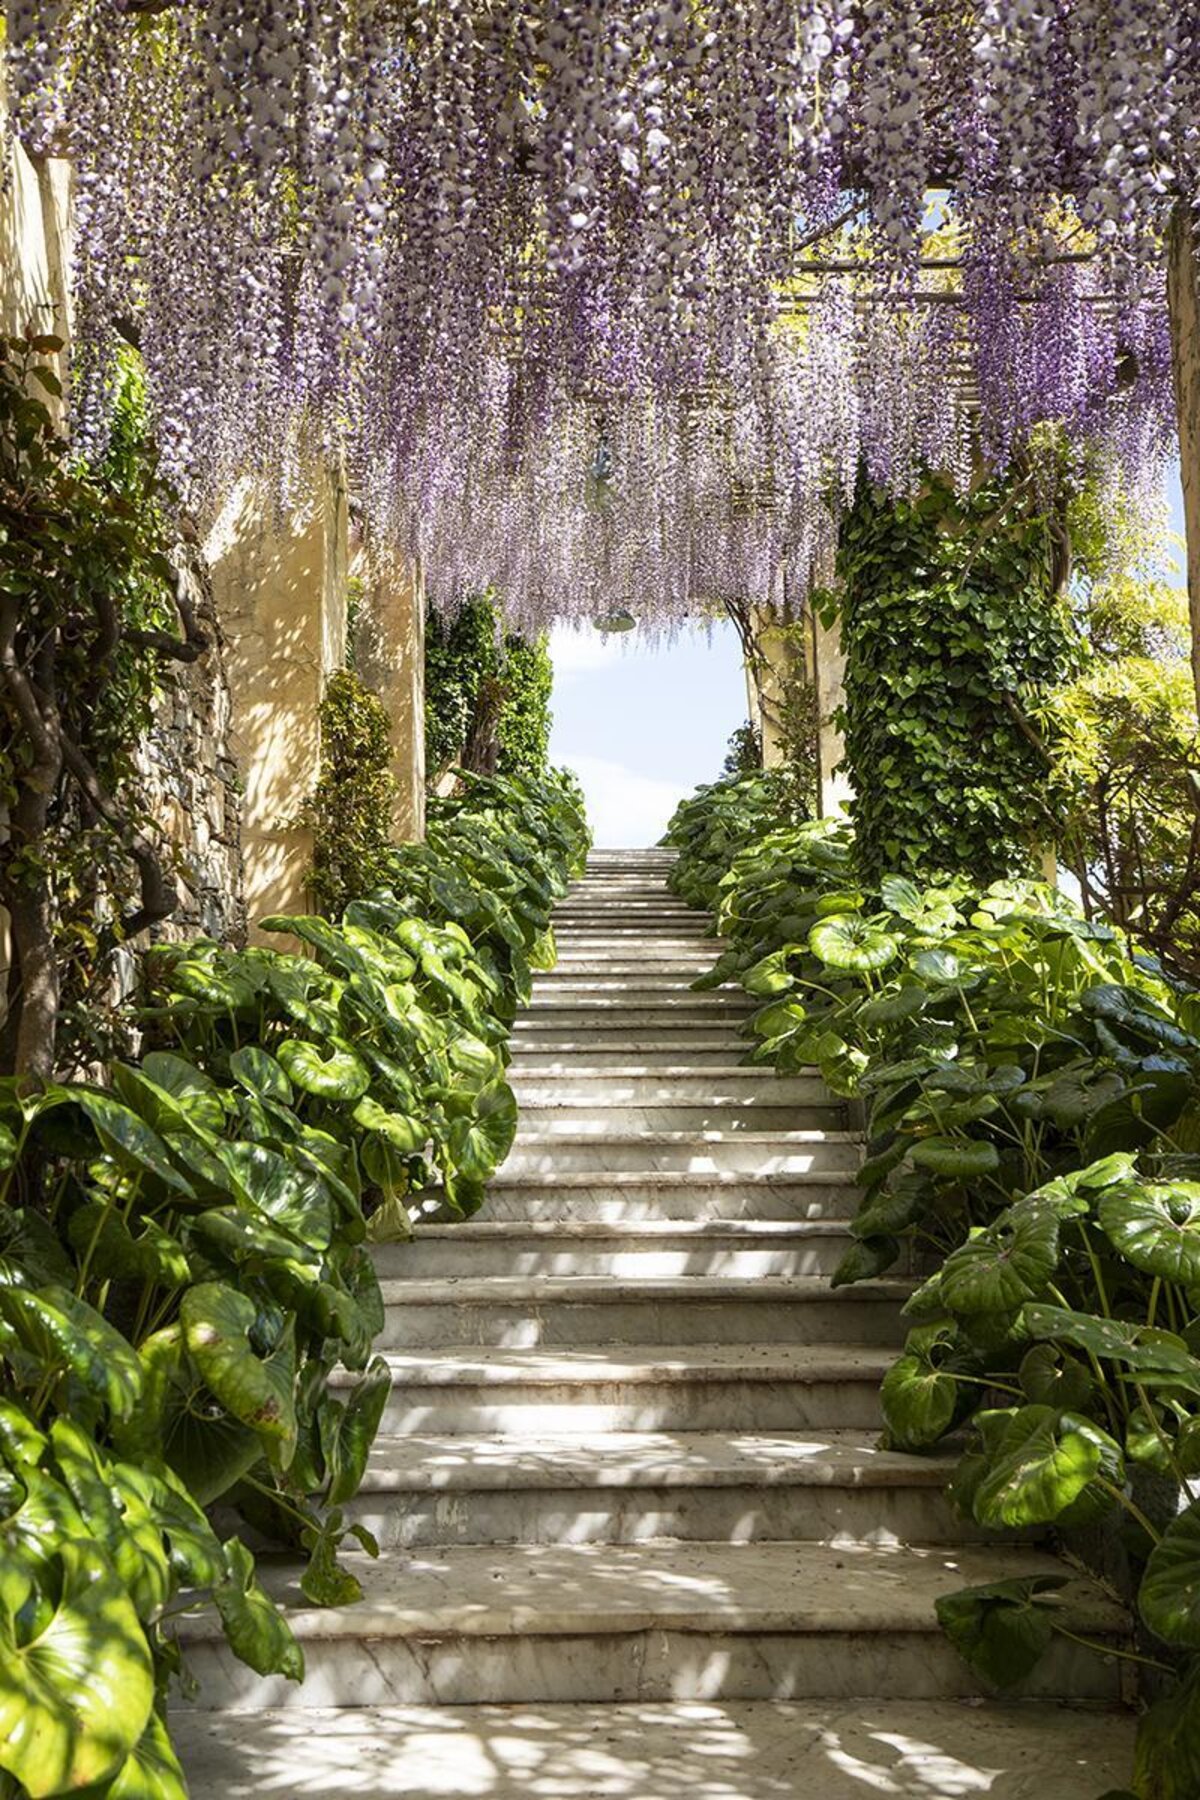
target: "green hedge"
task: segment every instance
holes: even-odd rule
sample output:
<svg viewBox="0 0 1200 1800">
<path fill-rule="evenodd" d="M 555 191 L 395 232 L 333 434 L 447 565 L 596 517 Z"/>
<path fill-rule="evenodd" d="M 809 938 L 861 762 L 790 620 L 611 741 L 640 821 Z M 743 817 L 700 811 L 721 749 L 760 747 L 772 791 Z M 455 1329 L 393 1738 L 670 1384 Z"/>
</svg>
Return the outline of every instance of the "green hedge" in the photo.
<svg viewBox="0 0 1200 1800">
<path fill-rule="evenodd" d="M 505 1078 L 508 1025 L 536 967 L 552 961 L 551 908 L 586 855 L 586 830 L 569 781 L 473 780 L 461 800 L 437 807 L 428 844 L 393 852 L 378 890 L 333 922 L 312 916 L 264 920 L 264 928 L 303 939 L 310 954 L 198 942 L 149 953 L 141 1060 L 111 1065 L 105 1081 L 0 1088 L 0 1725 L 0 1796 L 87 1794 L 87 1800 L 182 1800 L 186 1790 L 164 1720 L 167 1689 L 180 1667 L 172 1622 L 180 1611 L 214 1606 L 232 1651 L 257 1671 L 302 1677 L 302 1651 L 255 1578 L 253 1558 L 237 1536 L 221 1542 L 204 1512 L 217 1499 L 309 1557 L 302 1589 L 316 1605 L 353 1600 L 359 1584 L 338 1561 L 346 1503 L 357 1489 L 388 1392 L 387 1365 L 371 1351 L 384 1314 L 368 1246 L 408 1233 L 412 1196 L 434 1186 L 452 1216 L 473 1211 L 516 1131 L 516 1102 Z M 359 1373 L 341 1400 L 326 1387 L 335 1363 Z"/>
<path fill-rule="evenodd" d="M 431 780 L 461 759 L 486 690 L 497 681 L 502 689 L 496 725 L 497 772 L 512 775 L 542 775 L 547 769 L 552 718 L 549 710 L 554 674 L 545 638 L 530 642 L 504 631 L 496 603 L 487 597 L 473 601 L 449 618 L 431 607 L 426 624 L 425 702 L 426 760 Z"/>
</svg>

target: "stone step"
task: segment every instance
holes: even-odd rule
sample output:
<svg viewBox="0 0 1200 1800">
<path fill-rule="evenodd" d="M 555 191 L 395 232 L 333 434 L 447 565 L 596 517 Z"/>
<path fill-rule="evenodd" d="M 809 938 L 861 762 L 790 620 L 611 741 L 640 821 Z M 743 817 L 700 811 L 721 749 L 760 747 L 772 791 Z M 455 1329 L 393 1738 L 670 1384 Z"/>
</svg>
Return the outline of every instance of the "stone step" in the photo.
<svg viewBox="0 0 1200 1800">
<path fill-rule="evenodd" d="M 718 1045 L 728 1051 L 727 1060 L 735 1060 L 750 1050 L 752 1040 L 740 1035 L 744 1022 L 739 1016 L 709 1010 L 682 1017 L 678 1011 L 663 1017 L 653 1013 L 639 1026 L 620 1013 L 568 1008 L 566 1020 L 544 1009 L 538 1014 L 522 1013 L 515 1022 L 510 1041 L 514 1054 L 541 1044 L 577 1051 L 606 1048 L 628 1050 L 633 1057 L 640 1053 L 641 1045 L 677 1049 L 687 1053 L 692 1046 Z"/>
<path fill-rule="evenodd" d="M 570 1034 L 607 1025 L 616 1038 L 645 1033 L 656 1035 L 682 1025 L 697 1030 L 708 1030 L 723 1024 L 730 1030 L 731 1046 L 739 1042 L 738 1027 L 747 1024 L 753 1012 L 737 995 L 695 994 L 686 991 L 674 996 L 655 995 L 647 999 L 596 994 L 555 994 L 535 999 L 525 1013 L 525 1023 L 518 1035 L 523 1043 L 538 1026 L 558 1034 Z"/>
<path fill-rule="evenodd" d="M 694 1221 L 712 1223 L 731 1221 L 846 1220 L 854 1215 L 861 1197 L 851 1170 L 757 1177 L 742 1172 L 694 1173 L 683 1171 L 620 1171 L 500 1175 L 492 1179 L 480 1218 L 490 1221 L 601 1222 L 605 1223 Z"/>
<path fill-rule="evenodd" d="M 783 1176 L 857 1168 L 862 1156 L 861 1138 L 850 1131 L 753 1129 L 737 1131 L 614 1131 L 602 1141 L 593 1134 L 535 1133 L 523 1125 L 502 1170 L 502 1177 L 513 1177 L 531 1172 L 564 1174 L 590 1172 L 598 1176 L 629 1171 L 673 1170 L 699 1174 L 718 1171 Z"/>
<path fill-rule="evenodd" d="M 748 1279 L 697 1276 L 628 1280 L 583 1276 L 529 1278 L 506 1276 L 488 1278 L 387 1280 L 382 1283 L 386 1323 L 376 1342 L 381 1349 L 410 1349 L 448 1344 L 494 1345 L 505 1348 L 650 1344 L 683 1346 L 740 1342 L 889 1345 L 898 1349 L 903 1336 L 899 1312 L 913 1285 L 905 1280 L 887 1279 L 834 1290 L 824 1278 L 777 1276 Z"/>
<path fill-rule="evenodd" d="M 304 1599 L 293 1569 L 259 1565 L 265 1588 L 283 1605 L 304 1651 L 308 1674 L 303 1689 L 279 1676 L 258 1677 L 230 1654 L 212 1611 L 180 1619 L 179 1636 L 202 1709 L 323 1705 L 510 1703 L 703 1699 L 716 1690 L 726 1699 L 834 1698 L 947 1699 L 974 1694 L 978 1685 L 935 1619 L 935 1600 L 962 1587 L 1033 1575 L 1063 1575 L 1065 1565 L 1036 1551 L 986 1546 L 835 1546 L 810 1543 L 694 1544 L 466 1547 L 345 1558 L 366 1584 L 366 1597 L 355 1605 L 320 1610 Z M 1026 1687 L 1037 1694 L 1116 1701 L 1121 1677 L 1112 1659 L 1058 1636 Z M 1116 1645 L 1127 1638 L 1125 1614 L 1095 1584 L 1070 1572 L 1055 1609 L 1070 1631 Z"/>
<path fill-rule="evenodd" d="M 530 1137 L 604 1138 L 637 1132 L 703 1135 L 716 1130 L 737 1133 L 743 1129 L 783 1132 L 794 1130 L 839 1130 L 846 1127 L 849 1115 L 845 1103 L 827 1098 L 807 1103 L 776 1104 L 766 1098 L 748 1098 L 734 1102 L 621 1105 L 607 1105 L 598 1099 L 574 1103 L 522 1105 L 518 1142 Z"/>
<path fill-rule="evenodd" d="M 831 1273 L 850 1243 L 846 1220 L 774 1222 L 751 1220 L 730 1223 L 649 1221 L 615 1225 L 574 1221 L 514 1222 L 477 1218 L 459 1224 L 418 1226 L 413 1242 L 378 1247 L 372 1255 L 378 1275 L 386 1280 L 507 1275 L 516 1277 L 577 1275 L 661 1279 L 690 1275 L 753 1278 L 771 1275 L 805 1276 Z"/>
<path fill-rule="evenodd" d="M 1134 1718 L 1123 1709 L 1032 1704 L 982 1708 L 964 1702 L 715 1702 L 531 1706 L 316 1708 L 306 1702 L 283 1711 L 226 1717 L 198 1711 L 172 1720 L 194 1800 L 331 1800 L 423 1800 L 454 1796 L 493 1800 L 782 1800 L 971 1800 L 1086 1800 L 1126 1785 L 1133 1759 Z"/>
<path fill-rule="evenodd" d="M 502 1436 L 467 1437 L 419 1433 L 377 1440 L 359 1497 L 346 1507 L 347 1518 L 366 1525 L 385 1549 L 468 1543 L 627 1543 L 663 1539 L 709 1542 L 818 1541 L 851 1543 L 958 1542 L 971 1533 L 956 1516 L 943 1492 L 957 1459 L 880 1452 L 869 1432 L 841 1430 L 819 1434 L 599 1433 L 587 1438 L 552 1434 L 515 1441 Z"/>
<path fill-rule="evenodd" d="M 535 978 L 529 1004 L 531 1008 L 600 1002 L 605 1004 L 622 1003 L 648 1008 L 659 1004 L 707 1007 L 732 1007 L 746 1013 L 757 1010 L 760 1004 L 737 985 L 697 991 L 687 976 L 674 977 L 652 970 L 636 975 L 581 974 L 574 971 L 540 974 Z"/>
<path fill-rule="evenodd" d="M 709 1108 L 728 1106 L 733 1109 L 763 1103 L 777 1106 L 825 1104 L 841 1106 L 819 1075 L 777 1076 L 770 1068 L 749 1068 L 727 1065 L 698 1074 L 683 1065 L 651 1074 L 623 1069 L 597 1070 L 585 1064 L 564 1074 L 538 1078 L 522 1066 L 509 1075 L 523 1110 L 597 1104 L 601 1106 L 686 1105 L 702 1104 Z"/>
<path fill-rule="evenodd" d="M 894 1358 L 893 1351 L 865 1345 L 718 1343 L 693 1346 L 640 1345 L 546 1349 L 510 1349 L 444 1344 L 435 1349 L 385 1353 L 394 1380 L 380 1427 L 385 1436 L 416 1432 L 470 1436 L 503 1433 L 513 1439 L 550 1433 L 589 1437 L 611 1431 L 795 1432 L 812 1429 L 881 1427 L 879 1384 Z M 336 1370 L 330 1381 L 335 1390 L 359 1379 Z"/>
<path fill-rule="evenodd" d="M 597 901 L 570 904 L 556 910 L 554 918 L 555 933 L 569 936 L 572 930 L 590 933 L 601 932 L 613 939 L 637 933 L 654 933 L 669 936 L 693 936 L 698 939 L 706 938 L 711 934 L 706 919 L 688 910 L 669 908 L 657 902 L 647 901 L 606 905 Z"/>
<path fill-rule="evenodd" d="M 735 1061 L 738 1050 L 749 1047 L 738 1040 L 701 1039 L 687 1046 L 685 1063 L 683 1046 L 668 1044 L 662 1047 L 610 1046 L 601 1041 L 596 1047 L 561 1038 L 544 1043 L 521 1040 L 514 1044 L 509 1080 L 543 1078 L 548 1076 L 609 1073 L 665 1076 L 690 1074 L 703 1069 L 718 1072 L 737 1070 L 743 1074 L 748 1066 Z"/>
<path fill-rule="evenodd" d="M 557 977 L 593 974 L 624 979 L 650 975 L 680 981 L 686 985 L 708 972 L 716 961 L 721 946 L 706 942 L 695 947 L 673 946 L 665 950 L 649 945 L 601 955 L 592 950 L 565 949 L 559 951 L 553 970 L 539 973 L 538 980 L 545 974 Z"/>
</svg>

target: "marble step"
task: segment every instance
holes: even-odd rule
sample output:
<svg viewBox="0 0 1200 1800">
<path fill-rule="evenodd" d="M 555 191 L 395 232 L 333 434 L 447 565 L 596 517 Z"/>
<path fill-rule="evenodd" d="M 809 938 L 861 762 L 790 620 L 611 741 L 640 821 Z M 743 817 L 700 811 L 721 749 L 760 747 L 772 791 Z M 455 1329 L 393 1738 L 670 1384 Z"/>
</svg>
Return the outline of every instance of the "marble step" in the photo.
<svg viewBox="0 0 1200 1800">
<path fill-rule="evenodd" d="M 593 1173 L 597 1175 L 629 1171 L 674 1170 L 697 1174 L 720 1171 L 782 1176 L 858 1168 L 862 1155 L 861 1139 L 851 1131 L 817 1129 L 675 1130 L 612 1131 L 601 1140 L 593 1133 L 536 1133 L 524 1121 L 502 1172 L 504 1178 L 535 1172 L 550 1174 Z"/>
<path fill-rule="evenodd" d="M 181 1714 L 172 1723 L 194 1800 L 435 1800 L 705 1800 L 1086 1800 L 1128 1784 L 1136 1722 L 1131 1711 L 1100 1706 L 1072 1707 L 1043 1702 L 987 1707 L 957 1701 L 844 1703 L 722 1702 L 320 1709 L 304 1704 L 258 1715 Z"/>
<path fill-rule="evenodd" d="M 850 1543 L 959 1542 L 972 1532 L 955 1515 L 943 1492 L 957 1458 L 898 1455 L 877 1450 L 872 1433 L 843 1430 L 821 1434 L 601 1433 L 585 1438 L 553 1434 L 517 1441 L 501 1436 L 471 1437 L 419 1433 L 377 1440 L 359 1497 L 346 1505 L 347 1518 L 366 1525 L 385 1549 L 467 1543 L 625 1543 L 664 1539 L 710 1542 L 807 1540 Z"/>
<path fill-rule="evenodd" d="M 560 949 L 553 970 L 539 972 L 538 981 L 545 975 L 562 976 L 594 973 L 600 975 L 625 979 L 646 975 L 661 976 L 688 984 L 706 973 L 713 967 L 720 952 L 720 945 L 705 943 L 692 948 L 677 946 L 664 951 L 648 945 L 603 953 L 593 949 Z"/>
<path fill-rule="evenodd" d="M 612 941 L 634 935 L 691 936 L 697 940 L 711 936 L 711 928 L 705 915 L 699 915 L 689 910 L 676 910 L 656 902 L 614 903 L 607 907 L 603 902 L 570 903 L 555 911 L 554 933 L 570 936 L 572 932 L 603 933 Z"/>
<path fill-rule="evenodd" d="M 861 1198 L 851 1170 L 757 1177 L 739 1172 L 695 1173 L 683 1171 L 551 1172 L 493 1177 L 480 1218 L 490 1221 L 605 1222 L 737 1221 L 844 1220 L 853 1216 Z"/>
<path fill-rule="evenodd" d="M 536 977 L 528 1005 L 530 1009 L 599 1003 L 606 1006 L 623 1005 L 645 1008 L 659 1006 L 687 1011 L 695 1008 L 702 1014 L 713 1009 L 726 1009 L 746 1014 L 757 1010 L 760 1004 L 739 987 L 731 986 L 696 991 L 686 975 L 675 979 L 652 970 L 639 975 L 625 976 L 573 972 L 540 974 Z"/>
<path fill-rule="evenodd" d="M 825 1278 L 777 1276 L 748 1279 L 696 1276 L 633 1280 L 583 1276 L 384 1280 L 385 1323 L 376 1341 L 379 1349 L 411 1349 L 449 1344 L 516 1348 L 642 1344 L 672 1346 L 754 1342 L 792 1344 L 867 1344 L 899 1348 L 904 1333 L 898 1311 L 912 1290 L 911 1282 L 888 1278 L 834 1290 Z"/>
<path fill-rule="evenodd" d="M 794 1130 L 839 1131 L 849 1124 L 846 1103 L 829 1098 L 825 1089 L 820 1090 L 825 1097 L 808 1102 L 780 1103 L 766 1097 L 719 1101 L 713 1103 L 607 1104 L 598 1099 L 554 1104 L 522 1103 L 518 1139 L 556 1137 L 605 1139 L 637 1132 L 704 1135 L 716 1130 L 733 1135 L 743 1130 L 786 1133 Z"/>
<path fill-rule="evenodd" d="M 819 1075 L 778 1076 L 769 1069 L 725 1066 L 697 1074 L 684 1063 L 666 1071 L 648 1074 L 637 1071 L 592 1069 L 586 1063 L 563 1074 L 537 1078 L 522 1066 L 509 1073 L 523 1110 L 599 1103 L 605 1107 L 679 1104 L 738 1108 L 762 1102 L 778 1105 L 811 1105 L 818 1102 L 840 1105 Z"/>
<path fill-rule="evenodd" d="M 737 1053 L 748 1048 L 743 1042 L 700 1037 L 699 1042 L 686 1045 L 686 1062 L 682 1061 L 685 1049 L 678 1044 L 653 1047 L 626 1045 L 579 1045 L 570 1039 L 553 1039 L 548 1043 L 518 1041 L 513 1047 L 510 1080 L 562 1075 L 599 1074 L 685 1075 L 704 1070 L 746 1072 L 747 1066 L 736 1063 Z"/>
<path fill-rule="evenodd" d="M 558 1020 L 554 1015 L 521 1013 L 514 1023 L 510 1043 L 514 1054 L 541 1044 L 568 1048 L 572 1053 L 604 1048 L 627 1050 L 635 1056 L 642 1045 L 686 1051 L 692 1046 L 717 1044 L 727 1050 L 731 1061 L 751 1049 L 751 1041 L 740 1034 L 745 1021 L 725 1013 L 701 1012 L 692 1017 L 680 1016 L 678 1012 L 662 1018 L 655 1016 L 636 1028 L 619 1014 L 599 1014 L 586 1009 L 575 1009 L 575 1022 Z"/>
<path fill-rule="evenodd" d="M 345 1558 L 368 1588 L 362 1602 L 321 1610 L 304 1600 L 293 1568 L 259 1563 L 263 1584 L 284 1607 L 307 1660 L 305 1684 L 257 1675 L 231 1656 L 211 1610 L 179 1620 L 179 1635 L 201 1708 L 609 1701 L 814 1698 L 950 1699 L 978 1692 L 975 1679 L 936 1622 L 935 1600 L 961 1588 L 1027 1575 L 1069 1575 L 1055 1609 L 1070 1631 L 1116 1645 L 1127 1638 L 1126 1616 L 1099 1587 L 1037 1550 L 984 1546 L 838 1546 L 809 1543 L 681 1544 L 657 1543 L 624 1545 L 456 1547 Z M 1026 1688 L 1036 1694 L 1107 1700 L 1120 1698 L 1120 1672 L 1111 1659 L 1058 1636 Z"/>
<path fill-rule="evenodd" d="M 660 1279 L 690 1275 L 750 1278 L 772 1275 L 806 1276 L 831 1273 L 851 1242 L 845 1220 L 774 1222 L 751 1220 L 730 1223 L 650 1221 L 614 1225 L 573 1221 L 505 1222 L 482 1217 L 456 1224 L 418 1226 L 413 1242 L 379 1247 L 372 1256 L 380 1278 L 412 1279 L 504 1275 L 517 1277 L 578 1275 Z"/>
<path fill-rule="evenodd" d="M 880 1429 L 879 1387 L 895 1351 L 874 1346 L 767 1344 L 752 1342 L 682 1346 L 641 1345 L 521 1350 L 445 1344 L 434 1349 L 386 1353 L 393 1382 L 380 1429 L 387 1436 L 416 1432 L 470 1436 L 503 1433 L 514 1439 L 560 1432 L 581 1437 L 612 1431 L 790 1432 L 833 1428 Z M 330 1381 L 335 1389 L 354 1384 L 355 1376 L 336 1370 Z"/>
<path fill-rule="evenodd" d="M 646 1003 L 630 997 L 593 996 L 562 999 L 557 996 L 532 1002 L 515 1037 L 525 1042 L 538 1027 L 558 1035 L 578 1033 L 606 1025 L 615 1036 L 628 1040 L 632 1034 L 658 1035 L 681 1025 L 705 1032 L 723 1024 L 729 1029 L 733 1044 L 738 1042 L 738 1028 L 753 1015 L 735 998 L 724 998 L 686 993 L 673 999 L 656 998 Z"/>
</svg>

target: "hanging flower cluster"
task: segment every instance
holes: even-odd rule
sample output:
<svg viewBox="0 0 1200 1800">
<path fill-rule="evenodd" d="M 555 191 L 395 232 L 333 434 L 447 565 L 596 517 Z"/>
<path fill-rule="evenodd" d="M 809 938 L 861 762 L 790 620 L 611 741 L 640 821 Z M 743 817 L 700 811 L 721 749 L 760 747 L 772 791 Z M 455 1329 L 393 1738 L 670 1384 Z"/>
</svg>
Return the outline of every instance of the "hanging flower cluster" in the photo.
<svg viewBox="0 0 1200 1800">
<path fill-rule="evenodd" d="M 802 589 L 861 458 L 882 486 L 909 490 L 924 467 L 967 471 L 973 439 L 1000 465 L 1039 420 L 1103 442 L 1134 471 L 1162 455 L 1171 415 L 1160 243 L 1172 205 L 1194 201 L 1200 127 L 1200 17 L 1173 0 L 768 0 L 228 0 L 8 0 L 5 54 L 17 126 L 30 147 L 65 149 L 77 162 L 78 430 L 101 433 L 118 331 L 137 329 L 173 471 L 202 506 L 251 469 L 286 486 L 313 447 L 347 455 L 375 542 L 420 551 L 434 595 L 447 603 L 494 581 L 527 624 L 629 602 L 667 621 L 724 594 L 767 600 L 782 581 Z"/>
</svg>

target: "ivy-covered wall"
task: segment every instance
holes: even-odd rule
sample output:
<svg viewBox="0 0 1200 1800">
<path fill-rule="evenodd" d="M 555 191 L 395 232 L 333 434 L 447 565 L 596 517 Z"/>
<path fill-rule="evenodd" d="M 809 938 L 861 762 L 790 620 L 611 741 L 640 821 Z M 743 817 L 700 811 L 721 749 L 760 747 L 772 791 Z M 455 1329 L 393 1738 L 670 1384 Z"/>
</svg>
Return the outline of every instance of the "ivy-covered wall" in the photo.
<svg viewBox="0 0 1200 1800">
<path fill-rule="evenodd" d="M 425 734 L 427 770 L 434 785 L 450 766 L 465 759 L 505 774 L 538 775 L 547 768 L 551 722 L 552 665 L 544 638 L 531 642 L 503 633 L 496 604 L 486 596 L 470 603 L 449 619 L 431 608 L 426 621 L 425 664 Z"/>
<path fill-rule="evenodd" d="M 1066 572 L 1059 533 L 1036 482 L 1011 478 L 990 480 L 965 501 L 935 478 L 913 502 L 888 501 L 864 484 L 842 528 L 837 566 L 839 592 L 824 602 L 840 611 L 846 670 L 841 722 L 854 795 L 851 805 L 861 876 L 870 882 L 894 870 L 927 878 L 962 871 L 983 882 L 1033 868 L 1040 848 L 1054 841 L 1046 755 L 1027 713 L 1036 698 L 1074 668 L 1077 641 L 1062 587 Z"/>
</svg>

